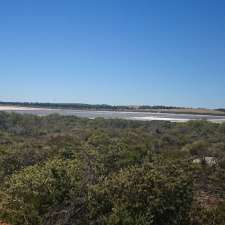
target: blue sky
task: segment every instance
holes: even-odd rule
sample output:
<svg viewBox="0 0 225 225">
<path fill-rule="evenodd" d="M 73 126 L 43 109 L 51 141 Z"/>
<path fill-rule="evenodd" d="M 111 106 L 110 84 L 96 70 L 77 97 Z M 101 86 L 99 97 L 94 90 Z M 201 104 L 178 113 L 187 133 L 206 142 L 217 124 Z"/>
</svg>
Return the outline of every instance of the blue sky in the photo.
<svg viewBox="0 0 225 225">
<path fill-rule="evenodd" d="M 201 107 L 225 107 L 225 0 L 96 0 L 9 0 L 0 2 L 0 100 L 11 101 L 66 102 L 102 103 L 113 104 L 128 104 L 169 105 Z"/>
</svg>

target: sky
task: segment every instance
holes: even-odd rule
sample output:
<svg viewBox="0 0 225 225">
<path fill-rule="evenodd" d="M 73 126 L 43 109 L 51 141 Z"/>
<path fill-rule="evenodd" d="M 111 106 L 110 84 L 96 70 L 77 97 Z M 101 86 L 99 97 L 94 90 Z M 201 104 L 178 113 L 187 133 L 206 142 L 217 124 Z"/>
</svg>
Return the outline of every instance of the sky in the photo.
<svg viewBox="0 0 225 225">
<path fill-rule="evenodd" d="M 123 105 L 161 105 L 217 108 L 225 106 L 225 0 L 79 0 L 8 0 L 0 2 L 0 101 L 58 102 Z"/>
</svg>

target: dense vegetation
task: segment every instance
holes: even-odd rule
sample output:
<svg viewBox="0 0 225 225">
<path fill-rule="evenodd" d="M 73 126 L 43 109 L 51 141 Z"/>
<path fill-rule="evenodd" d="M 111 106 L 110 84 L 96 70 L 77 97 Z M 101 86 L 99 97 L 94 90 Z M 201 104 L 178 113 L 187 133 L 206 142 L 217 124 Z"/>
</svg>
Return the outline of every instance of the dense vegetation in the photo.
<svg viewBox="0 0 225 225">
<path fill-rule="evenodd" d="M 0 105 L 9 105 L 18 106 L 37 107 L 57 108 L 72 109 L 85 109 L 85 110 L 89 109 L 102 110 L 126 110 L 143 109 L 141 110 L 150 109 L 180 109 L 180 107 L 164 106 L 140 106 L 126 106 L 118 105 L 98 104 L 94 104 L 74 103 L 44 103 L 24 102 L 0 102 Z"/>
<path fill-rule="evenodd" d="M 150 122 L 144 122 L 120 120 L 105 120 L 100 118 L 93 120 L 77 118 L 73 116 L 65 116 L 53 115 L 42 117 L 9 113 L 0 113 L 0 220 L 4 221 L 13 225 L 143 225 L 225 225 L 225 124 L 216 124 L 203 121 L 194 121 L 186 123 L 175 123 L 154 121 Z"/>
<path fill-rule="evenodd" d="M 220 111 L 225 113 L 225 109 L 223 108 L 219 108 L 221 109 L 217 109 L 217 111 Z"/>
</svg>

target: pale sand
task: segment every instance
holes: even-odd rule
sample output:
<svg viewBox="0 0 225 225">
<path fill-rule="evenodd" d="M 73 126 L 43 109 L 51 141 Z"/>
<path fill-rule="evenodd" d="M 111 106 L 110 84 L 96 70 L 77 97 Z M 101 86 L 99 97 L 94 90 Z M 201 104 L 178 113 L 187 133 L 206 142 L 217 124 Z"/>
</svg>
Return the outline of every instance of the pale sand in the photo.
<svg viewBox="0 0 225 225">
<path fill-rule="evenodd" d="M 13 106 L 1 106 L 0 104 L 0 111 L 28 111 L 33 110 L 31 111 L 36 110 L 50 110 L 52 109 L 42 108 L 37 108 L 27 107 Z"/>
<path fill-rule="evenodd" d="M 187 122 L 193 119 L 178 118 L 174 118 L 158 117 L 132 117 L 132 119 L 137 120 L 148 121 L 152 121 L 156 120 L 161 121 L 179 122 Z M 208 121 L 216 123 L 221 123 L 225 122 L 225 119 L 223 118 L 219 119 L 208 119 Z"/>
<path fill-rule="evenodd" d="M 151 121 L 155 120 L 164 121 L 179 122 L 186 122 L 190 120 L 191 119 L 176 118 L 169 118 L 163 117 L 165 118 L 159 117 L 152 117 L 148 116 L 150 117 L 132 117 L 132 119 L 136 120 Z"/>
</svg>

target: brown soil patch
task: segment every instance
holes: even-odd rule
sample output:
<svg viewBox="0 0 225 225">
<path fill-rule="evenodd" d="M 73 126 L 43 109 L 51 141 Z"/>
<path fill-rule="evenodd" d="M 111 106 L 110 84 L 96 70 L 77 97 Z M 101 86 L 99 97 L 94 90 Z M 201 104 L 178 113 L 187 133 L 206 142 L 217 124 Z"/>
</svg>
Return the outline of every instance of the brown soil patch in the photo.
<svg viewBox="0 0 225 225">
<path fill-rule="evenodd" d="M 203 208 L 210 208 L 218 206 L 219 204 L 224 202 L 224 199 L 221 198 L 217 196 L 211 195 L 210 194 L 205 192 L 201 192 L 197 198 L 197 200 Z"/>
<path fill-rule="evenodd" d="M 11 225 L 6 223 L 5 223 L 1 221 L 0 220 L 0 225 Z"/>
</svg>

